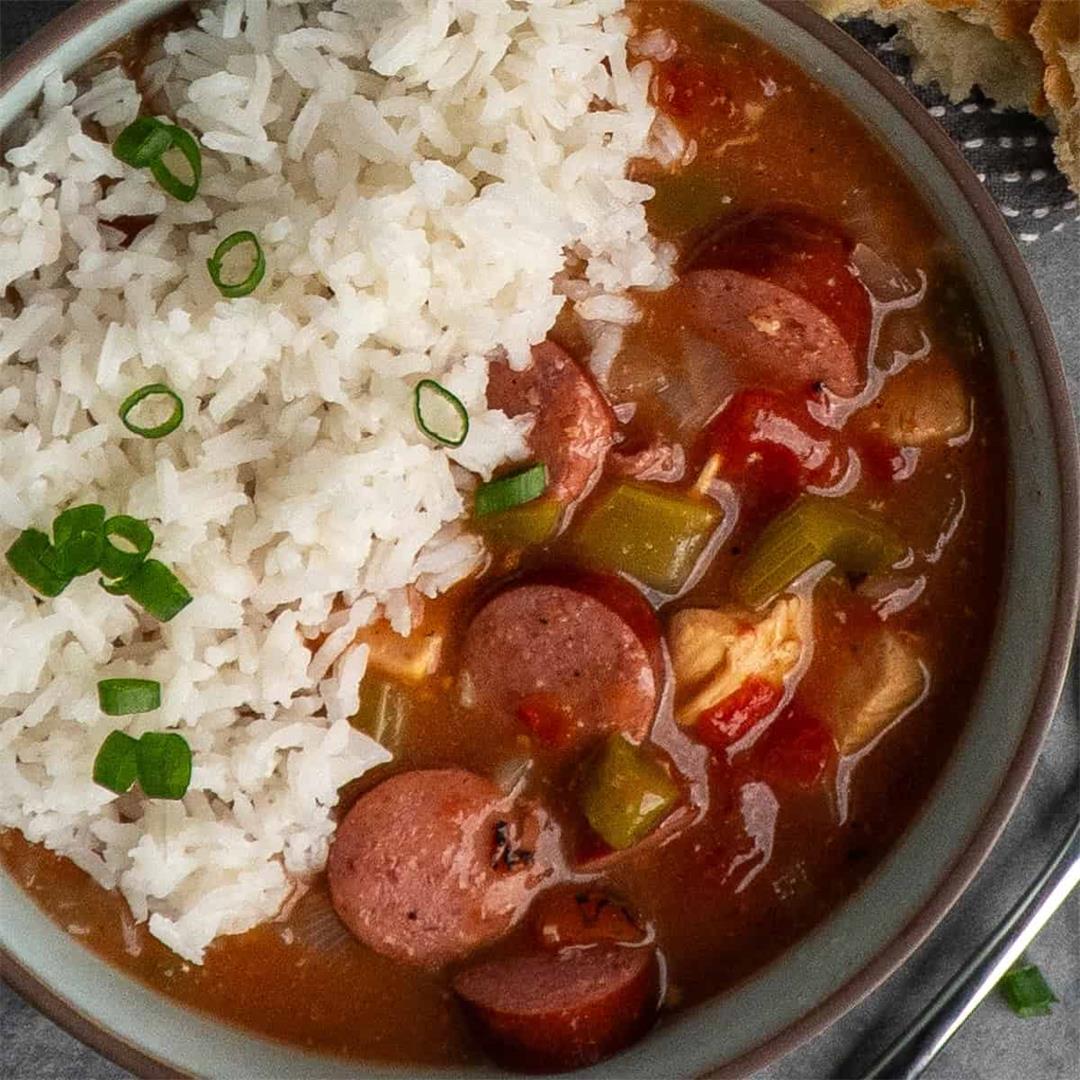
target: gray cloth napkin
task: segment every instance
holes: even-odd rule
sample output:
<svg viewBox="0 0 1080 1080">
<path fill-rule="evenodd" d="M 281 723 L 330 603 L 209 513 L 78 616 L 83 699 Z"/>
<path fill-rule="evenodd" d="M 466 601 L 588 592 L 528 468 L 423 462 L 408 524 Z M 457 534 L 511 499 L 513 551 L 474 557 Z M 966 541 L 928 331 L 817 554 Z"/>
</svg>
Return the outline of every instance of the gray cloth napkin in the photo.
<svg viewBox="0 0 1080 1080">
<path fill-rule="evenodd" d="M 977 90 L 963 102 L 954 104 L 935 86 L 918 86 L 911 82 L 911 60 L 896 47 L 895 28 L 881 26 L 869 19 L 854 19 L 840 25 L 910 88 L 958 145 L 1000 208 L 1018 241 L 1031 244 L 1042 238 L 1070 234 L 1074 241 L 1080 229 L 1077 195 L 1070 189 L 1063 174 L 1057 170 L 1052 149 L 1052 134 L 1044 122 L 1028 113 L 1000 107 Z"/>
</svg>

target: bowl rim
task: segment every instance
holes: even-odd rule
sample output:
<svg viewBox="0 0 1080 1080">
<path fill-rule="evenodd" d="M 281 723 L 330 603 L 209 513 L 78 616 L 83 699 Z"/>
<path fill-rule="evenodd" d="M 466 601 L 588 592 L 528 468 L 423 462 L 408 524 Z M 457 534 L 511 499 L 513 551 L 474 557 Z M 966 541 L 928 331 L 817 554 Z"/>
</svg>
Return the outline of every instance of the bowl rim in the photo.
<svg viewBox="0 0 1080 1080">
<path fill-rule="evenodd" d="M 845 983 L 795 1022 L 705 1075 L 718 1078 L 744 1077 L 784 1057 L 832 1025 L 879 986 L 924 942 L 964 892 L 998 839 L 1026 787 L 1054 715 L 1066 674 L 1080 605 L 1080 560 L 1069 556 L 1080 550 L 1080 460 L 1075 422 L 1058 349 L 1035 285 L 1000 211 L 948 134 L 892 73 L 848 35 L 800 1 L 757 0 L 761 4 L 810 35 L 881 94 L 897 110 L 946 170 L 955 188 L 975 214 L 1014 293 L 1033 343 L 1040 381 L 1046 393 L 1056 455 L 1057 479 L 1062 494 L 1058 600 L 1029 718 L 1004 777 L 978 827 L 926 904 Z M 5 949 L 0 947 L 0 977 L 51 1021 L 117 1064 L 140 1077 L 182 1077 L 186 1075 L 98 1023 L 53 988 L 42 982 Z M 0 77 L 0 98 L 72 36 L 131 0 L 79 0 L 46 23 L 6 61 Z"/>
</svg>

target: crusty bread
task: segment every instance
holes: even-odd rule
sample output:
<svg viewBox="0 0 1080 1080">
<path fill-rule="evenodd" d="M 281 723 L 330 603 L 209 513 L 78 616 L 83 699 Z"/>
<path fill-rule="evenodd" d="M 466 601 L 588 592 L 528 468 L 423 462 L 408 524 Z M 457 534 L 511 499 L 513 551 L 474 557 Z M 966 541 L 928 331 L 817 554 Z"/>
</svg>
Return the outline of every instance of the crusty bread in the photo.
<svg viewBox="0 0 1080 1080">
<path fill-rule="evenodd" d="M 1058 163 L 1076 191 L 1080 186 L 1080 0 L 809 0 L 812 6 L 831 19 L 864 16 L 898 28 L 900 46 L 912 56 L 914 80 L 920 83 L 937 83 L 954 101 L 966 97 L 976 85 L 1001 105 L 1028 109 L 1039 114 L 1050 112 L 1058 131 L 1055 148 Z"/>
<path fill-rule="evenodd" d="M 1045 60 L 1044 90 L 1047 101 L 1057 119 L 1058 133 L 1054 146 L 1058 165 L 1068 178 L 1074 190 L 1080 193 L 1080 0 L 1044 0 L 1029 29 Z"/>
</svg>

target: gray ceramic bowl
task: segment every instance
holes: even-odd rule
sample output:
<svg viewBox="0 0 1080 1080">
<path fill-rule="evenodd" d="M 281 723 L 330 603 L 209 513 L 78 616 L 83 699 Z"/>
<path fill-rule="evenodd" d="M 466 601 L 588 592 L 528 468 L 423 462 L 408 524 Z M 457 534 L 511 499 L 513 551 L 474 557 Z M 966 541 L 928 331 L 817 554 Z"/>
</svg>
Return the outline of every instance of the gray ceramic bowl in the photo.
<svg viewBox="0 0 1080 1080">
<path fill-rule="evenodd" d="M 922 813 L 865 887 L 801 943 L 736 990 L 675 1017 L 626 1053 L 589 1073 L 634 1077 L 744 1074 L 787 1052 L 831 1023 L 895 969 L 929 933 L 964 889 L 998 836 L 1034 765 L 1061 688 L 1076 620 L 1078 581 L 1077 441 L 1059 359 L 1032 283 L 995 206 L 947 137 L 893 78 L 846 36 L 793 0 L 706 0 L 786 54 L 843 99 L 892 150 L 964 255 L 985 317 L 1005 401 L 1009 448 L 1009 539 L 1005 595 L 989 663 L 970 722 Z M 318 1077 L 396 1075 L 359 1064 L 314 1056 L 224 1026 L 175 1004 L 105 965 L 42 915 L 11 880 L 0 872 L 0 954 L 5 978 L 61 1025 L 130 1069 L 146 1075 Z M 118 37 L 177 6 L 176 0 L 85 0 L 52 23 L 6 65 L 0 85 L 0 131 L 35 100 L 47 70 L 71 72 Z"/>
</svg>

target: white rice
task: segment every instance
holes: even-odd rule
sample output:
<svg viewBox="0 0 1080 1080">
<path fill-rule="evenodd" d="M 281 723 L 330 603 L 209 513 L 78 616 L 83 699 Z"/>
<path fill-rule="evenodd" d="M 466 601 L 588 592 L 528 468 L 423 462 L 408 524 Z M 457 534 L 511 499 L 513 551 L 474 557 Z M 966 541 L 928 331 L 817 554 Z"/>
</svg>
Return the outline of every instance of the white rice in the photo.
<svg viewBox="0 0 1080 1080">
<path fill-rule="evenodd" d="M 197 27 L 170 34 L 145 74 L 163 112 L 200 136 L 205 170 L 199 197 L 184 205 L 114 158 L 108 144 L 138 113 L 140 92 L 120 69 L 79 85 L 49 77 L 38 113 L 0 171 L 0 293 L 12 284 L 23 306 L 0 301 L 0 549 L 28 526 L 47 530 L 61 508 L 93 501 L 152 522 L 157 556 L 176 570 L 196 600 L 164 626 L 82 577 L 54 601 L 41 601 L 0 562 L 0 823 L 71 858 L 105 887 L 118 889 L 157 938 L 194 963 L 217 935 L 238 933 L 276 914 L 298 880 L 324 866 L 339 786 L 390 756 L 350 726 L 368 654 L 352 644 L 356 630 L 382 611 L 408 631 L 408 586 L 432 596 L 476 570 L 485 553 L 461 525 L 464 491 L 503 462 L 524 456 L 527 427 L 485 407 L 486 355 L 501 346 L 518 366 L 548 331 L 565 298 L 552 284 L 571 256 L 573 294 L 605 369 L 635 311 L 626 289 L 664 287 L 671 257 L 650 241 L 642 206 L 652 189 L 626 180 L 628 161 L 650 147 L 649 63 L 627 64 L 628 23 L 619 0 L 338 0 L 331 4 L 228 0 L 202 9 Z M 194 750 L 193 784 L 181 803 L 114 796 L 91 781 L 92 760 L 105 735 L 118 726 L 136 737 L 146 730 L 178 730 Z M 266 249 L 268 276 L 251 297 L 224 301 L 208 277 L 205 261 L 221 238 L 238 229 L 254 229 Z M 436 376 L 469 407 L 470 438 L 454 452 L 431 445 L 415 430 L 411 387 L 422 376 Z M 129 435 L 118 420 L 118 404 L 137 386 L 164 380 L 186 401 L 183 427 L 156 443 Z M 161 710 L 131 719 L 105 718 L 96 705 L 97 680 L 120 676 L 152 677 L 164 687 Z M 128 249 L 108 219 L 136 213 L 156 216 Z M 665 128 L 666 153 L 680 154 Z"/>
</svg>

